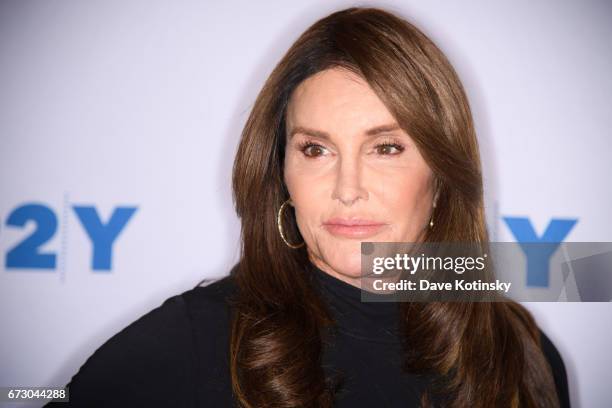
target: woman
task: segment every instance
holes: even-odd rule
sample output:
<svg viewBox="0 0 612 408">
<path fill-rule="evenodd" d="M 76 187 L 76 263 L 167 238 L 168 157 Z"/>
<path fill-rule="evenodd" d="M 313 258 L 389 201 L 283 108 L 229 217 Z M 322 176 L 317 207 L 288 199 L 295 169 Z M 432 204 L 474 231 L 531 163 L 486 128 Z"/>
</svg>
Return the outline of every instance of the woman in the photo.
<svg viewBox="0 0 612 408">
<path fill-rule="evenodd" d="M 526 407 L 569 406 L 566 372 L 560 355 L 526 309 L 514 302 L 476 303 L 458 302 L 418 303 L 360 302 L 360 241 L 401 242 L 487 242 L 480 160 L 470 109 L 459 78 L 441 51 L 415 26 L 384 10 L 369 8 L 350 8 L 322 18 L 301 35 L 276 67 L 259 94 L 244 129 L 234 165 L 233 182 L 235 205 L 242 224 L 241 260 L 225 278 L 173 297 L 111 338 L 91 356 L 69 383 L 72 406 L 128 406 L 359 407 L 363 406 Z"/>
</svg>

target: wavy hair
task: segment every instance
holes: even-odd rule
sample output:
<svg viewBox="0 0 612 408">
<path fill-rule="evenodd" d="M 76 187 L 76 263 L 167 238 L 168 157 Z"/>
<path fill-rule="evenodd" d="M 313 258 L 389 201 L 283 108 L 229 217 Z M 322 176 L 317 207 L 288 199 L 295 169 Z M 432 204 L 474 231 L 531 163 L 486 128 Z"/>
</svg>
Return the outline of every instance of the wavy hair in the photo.
<svg viewBox="0 0 612 408">
<path fill-rule="evenodd" d="M 308 77 L 323 70 L 335 67 L 348 69 L 364 78 L 416 144 L 434 174 L 439 194 L 433 217 L 436 221 L 423 240 L 433 242 L 488 242 L 484 211 L 482 174 L 477 140 L 467 97 L 457 74 L 441 50 L 415 26 L 399 16 L 381 9 L 354 7 L 332 13 L 313 24 L 297 39 L 271 73 L 257 97 L 242 133 L 233 168 L 232 182 L 234 203 L 241 222 L 241 255 L 234 275 L 238 290 L 233 304 L 230 346 L 230 369 L 233 390 L 239 404 L 244 407 L 332 407 L 335 385 L 326 378 L 322 366 L 322 332 L 333 320 L 304 271 L 309 260 L 306 248 L 290 249 L 278 234 L 276 218 L 278 209 L 289 196 L 283 181 L 283 167 L 286 135 L 285 122 L 286 108 L 293 90 Z M 461 302 L 403 303 L 400 307 L 404 340 L 411 346 L 405 348 L 405 369 L 417 373 L 433 373 L 438 380 L 433 381 L 421 398 L 421 406 L 428 407 L 438 400 L 448 407 L 558 407 L 552 374 L 540 346 L 539 331 L 532 315 L 520 303 L 508 302 Z M 284 225 L 288 235 L 299 242 L 299 229 L 290 214 Z"/>
</svg>

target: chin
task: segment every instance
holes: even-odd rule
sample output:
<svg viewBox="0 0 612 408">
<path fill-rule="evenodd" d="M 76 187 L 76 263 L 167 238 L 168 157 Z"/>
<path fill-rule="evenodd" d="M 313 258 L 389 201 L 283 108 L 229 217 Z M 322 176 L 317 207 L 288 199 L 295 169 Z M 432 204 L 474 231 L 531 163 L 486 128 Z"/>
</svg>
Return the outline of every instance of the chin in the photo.
<svg viewBox="0 0 612 408">
<path fill-rule="evenodd" d="M 359 241 L 354 241 L 352 244 L 342 248 L 337 247 L 332 250 L 330 250 L 327 257 L 328 261 L 327 263 L 336 271 L 346 276 L 357 277 L 361 276 L 361 245 Z"/>
</svg>

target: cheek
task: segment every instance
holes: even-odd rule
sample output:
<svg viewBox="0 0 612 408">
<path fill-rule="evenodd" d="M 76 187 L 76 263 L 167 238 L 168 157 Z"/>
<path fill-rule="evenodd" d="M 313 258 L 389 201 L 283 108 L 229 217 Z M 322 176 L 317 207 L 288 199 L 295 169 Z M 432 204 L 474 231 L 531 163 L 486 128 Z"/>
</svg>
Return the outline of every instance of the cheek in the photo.
<svg viewBox="0 0 612 408">
<path fill-rule="evenodd" d="M 379 195 L 381 198 L 382 204 L 388 212 L 388 215 L 400 229 L 405 229 L 407 225 L 412 225 L 421 224 L 424 219 L 428 216 L 432 197 L 432 191 L 431 184 L 432 178 L 431 173 L 428 168 L 415 169 L 413 168 L 398 172 L 394 177 L 385 177 L 383 182 L 379 183 Z"/>
<path fill-rule="evenodd" d="M 292 154 L 286 157 L 284 164 L 284 173 L 283 175 L 285 184 L 288 192 L 295 206 L 301 207 L 303 199 L 302 199 L 307 193 L 308 184 L 303 175 L 303 171 L 297 166 Z"/>
<path fill-rule="evenodd" d="M 326 194 L 328 188 L 328 184 L 324 177 L 317 176 L 312 170 L 305 167 L 291 157 L 287 157 L 285 164 L 284 180 L 297 212 L 296 214 L 298 225 L 303 235 L 310 234 L 310 231 L 319 225 L 325 212 L 327 203 L 323 198 Z"/>
<path fill-rule="evenodd" d="M 414 183 L 396 180 L 391 184 L 395 184 L 386 190 L 385 205 L 394 210 L 394 219 L 400 219 L 399 215 L 410 215 L 418 205 L 418 201 L 423 200 L 420 196 L 421 188 Z"/>
</svg>

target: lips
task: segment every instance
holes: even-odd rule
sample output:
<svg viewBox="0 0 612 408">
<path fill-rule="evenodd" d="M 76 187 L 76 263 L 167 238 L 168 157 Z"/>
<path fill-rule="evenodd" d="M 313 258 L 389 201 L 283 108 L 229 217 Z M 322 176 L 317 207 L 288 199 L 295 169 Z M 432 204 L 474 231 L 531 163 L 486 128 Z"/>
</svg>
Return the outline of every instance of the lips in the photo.
<svg viewBox="0 0 612 408">
<path fill-rule="evenodd" d="M 332 218 L 328 220 L 323 224 L 343 225 L 346 226 L 361 226 L 380 225 L 384 225 L 384 223 L 379 222 L 372 220 L 356 218 Z"/>
<path fill-rule="evenodd" d="M 341 237 L 352 238 L 366 238 L 374 235 L 380 232 L 380 231 L 386 224 L 378 221 L 366 219 L 354 218 L 332 218 L 323 223 L 323 227 L 333 235 Z"/>
</svg>

